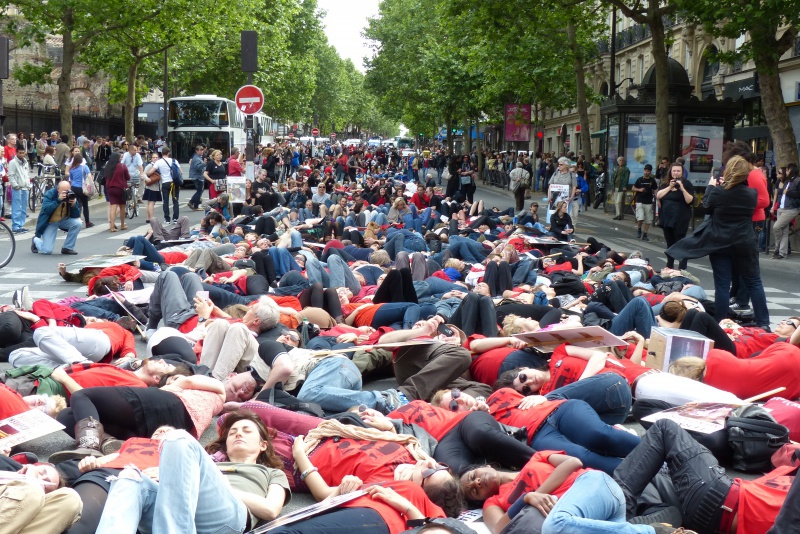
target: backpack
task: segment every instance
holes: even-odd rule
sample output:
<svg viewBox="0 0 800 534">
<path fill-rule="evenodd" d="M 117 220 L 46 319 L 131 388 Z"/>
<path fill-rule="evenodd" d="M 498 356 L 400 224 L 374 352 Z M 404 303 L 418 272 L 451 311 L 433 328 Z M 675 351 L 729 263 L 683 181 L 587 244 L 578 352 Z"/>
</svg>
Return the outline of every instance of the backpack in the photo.
<svg viewBox="0 0 800 534">
<path fill-rule="evenodd" d="M 744 405 L 732 411 L 726 422 L 726 427 L 728 431 L 728 445 L 732 452 L 732 467 L 737 470 L 751 472 L 765 472 L 772 470 L 771 459 L 773 454 L 789 441 L 789 430 L 784 426 L 777 423 L 770 413 L 760 406 L 756 405 Z"/>
<path fill-rule="evenodd" d="M 275 407 L 284 409 L 290 411 L 298 412 L 317 417 L 324 418 L 324 413 L 320 405 L 316 403 L 304 402 L 289 393 L 284 391 L 282 383 L 277 383 L 274 387 L 261 391 L 255 400 L 267 403 Z"/>
<path fill-rule="evenodd" d="M 175 159 L 173 158 L 170 165 L 170 169 L 172 181 L 179 187 L 183 186 L 183 180 L 181 171 Z"/>
</svg>

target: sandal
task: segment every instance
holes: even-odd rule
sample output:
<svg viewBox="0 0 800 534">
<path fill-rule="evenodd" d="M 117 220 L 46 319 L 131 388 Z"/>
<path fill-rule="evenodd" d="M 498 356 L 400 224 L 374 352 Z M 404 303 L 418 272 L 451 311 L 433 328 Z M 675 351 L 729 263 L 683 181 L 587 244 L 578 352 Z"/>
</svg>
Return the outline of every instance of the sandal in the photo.
<svg viewBox="0 0 800 534">
<path fill-rule="evenodd" d="M 117 232 L 117 230 L 116 226 L 112 225 L 111 225 L 109 229 L 110 232 Z"/>
<path fill-rule="evenodd" d="M 121 225 L 119 229 L 122 230 L 127 230 L 128 228 L 128 226 L 123 224 L 124 225 Z"/>
</svg>

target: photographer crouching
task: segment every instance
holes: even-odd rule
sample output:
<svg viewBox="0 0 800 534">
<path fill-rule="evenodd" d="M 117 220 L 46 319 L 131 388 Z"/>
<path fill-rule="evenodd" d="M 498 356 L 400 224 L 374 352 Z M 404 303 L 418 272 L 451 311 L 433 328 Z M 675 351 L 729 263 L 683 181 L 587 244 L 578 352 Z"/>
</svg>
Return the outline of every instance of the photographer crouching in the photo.
<svg viewBox="0 0 800 534">
<path fill-rule="evenodd" d="M 36 226 L 35 236 L 32 241 L 31 249 L 32 253 L 52 254 L 54 248 L 57 235 L 59 229 L 67 231 L 67 236 L 60 254 L 69 255 L 76 255 L 77 253 L 74 249 L 81 226 L 81 206 L 76 201 L 76 195 L 71 190 L 70 181 L 61 181 L 56 188 L 51 189 L 44 194 L 41 207 Z"/>
</svg>

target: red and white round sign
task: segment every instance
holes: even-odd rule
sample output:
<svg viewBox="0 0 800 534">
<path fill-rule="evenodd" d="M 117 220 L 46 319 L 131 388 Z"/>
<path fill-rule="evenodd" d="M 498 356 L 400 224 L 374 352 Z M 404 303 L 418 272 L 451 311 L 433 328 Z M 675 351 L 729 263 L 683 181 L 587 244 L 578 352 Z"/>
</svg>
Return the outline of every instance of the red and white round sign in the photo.
<svg viewBox="0 0 800 534">
<path fill-rule="evenodd" d="M 336 133 L 334 132 L 333 131 L 330 135 L 330 137 L 335 139 L 336 137 Z"/>
<path fill-rule="evenodd" d="M 253 85 L 247 85 L 241 87 L 237 92 L 235 98 L 235 103 L 238 109 L 247 115 L 258 113 L 262 109 L 265 99 L 261 89 Z"/>
<path fill-rule="evenodd" d="M 315 128 L 314 127 L 311 131 L 312 135 L 316 137 L 317 136 L 319 135 L 319 129 Z"/>
<path fill-rule="evenodd" d="M 289 132 L 288 136 L 290 139 L 294 138 L 294 134 L 293 132 Z"/>
</svg>

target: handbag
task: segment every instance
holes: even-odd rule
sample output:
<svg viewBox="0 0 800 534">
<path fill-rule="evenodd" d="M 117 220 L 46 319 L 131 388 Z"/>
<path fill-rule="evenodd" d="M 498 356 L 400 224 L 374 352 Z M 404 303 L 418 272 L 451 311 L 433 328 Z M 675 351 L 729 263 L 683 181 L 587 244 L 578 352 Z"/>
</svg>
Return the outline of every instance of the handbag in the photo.
<svg viewBox="0 0 800 534">
<path fill-rule="evenodd" d="M 83 177 L 82 188 L 84 195 L 90 198 L 97 194 L 97 188 L 93 177 L 90 172 L 87 176 L 85 168 L 84 167 L 83 173 Z"/>
<path fill-rule="evenodd" d="M 472 176 L 470 175 L 461 175 L 460 178 L 460 183 L 463 185 L 468 185 L 472 183 Z"/>
<path fill-rule="evenodd" d="M 214 185 L 215 189 L 218 193 L 225 192 L 227 189 L 227 179 L 214 179 Z"/>
<path fill-rule="evenodd" d="M 784 426 L 777 423 L 770 413 L 760 406 L 756 405 L 746 405 L 732 411 L 726 422 L 726 427 L 728 431 L 728 444 L 732 452 L 732 467 L 740 471 L 757 472 L 766 472 L 772 469 L 771 458 L 783 445 L 789 442 L 789 430 Z"/>
</svg>

